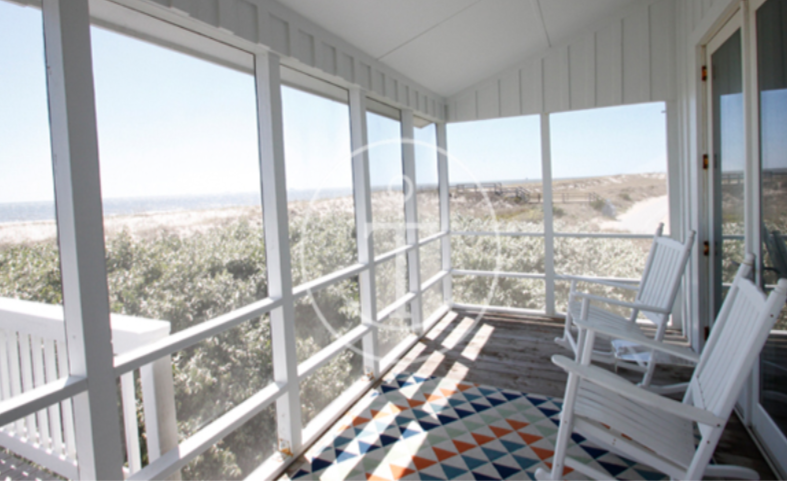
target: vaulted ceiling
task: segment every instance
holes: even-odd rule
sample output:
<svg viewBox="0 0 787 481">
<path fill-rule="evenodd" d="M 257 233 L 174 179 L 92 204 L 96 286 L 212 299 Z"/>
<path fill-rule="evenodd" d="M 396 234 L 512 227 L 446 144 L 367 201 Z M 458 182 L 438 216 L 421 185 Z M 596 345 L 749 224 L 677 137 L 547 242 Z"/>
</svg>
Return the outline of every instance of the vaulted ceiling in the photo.
<svg viewBox="0 0 787 481">
<path fill-rule="evenodd" d="M 359 48 L 368 54 L 439 94 L 447 97 L 510 66 L 565 40 L 614 14 L 617 10 L 642 0 L 329 0 L 278 0 L 283 4 Z"/>
</svg>

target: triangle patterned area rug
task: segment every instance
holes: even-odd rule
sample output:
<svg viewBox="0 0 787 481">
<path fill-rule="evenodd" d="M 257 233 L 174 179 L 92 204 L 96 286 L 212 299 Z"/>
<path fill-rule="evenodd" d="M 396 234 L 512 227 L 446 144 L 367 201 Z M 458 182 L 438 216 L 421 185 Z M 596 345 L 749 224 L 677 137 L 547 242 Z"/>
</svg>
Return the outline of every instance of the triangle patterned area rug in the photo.
<svg viewBox="0 0 787 481">
<path fill-rule="evenodd" d="M 375 389 L 366 395 L 305 454 L 306 461 L 290 471 L 293 479 L 344 479 L 376 481 L 406 479 L 442 480 L 449 479 L 532 479 L 539 466 L 550 470 L 562 402 L 558 399 L 435 377 L 422 377 L 405 373 L 386 379 Z M 665 479 L 662 474 L 596 447 L 575 433 L 569 446 L 569 455 L 610 474 L 610 478 L 644 480 Z M 569 479 L 582 479 L 581 475 L 566 468 L 564 475 Z"/>
</svg>

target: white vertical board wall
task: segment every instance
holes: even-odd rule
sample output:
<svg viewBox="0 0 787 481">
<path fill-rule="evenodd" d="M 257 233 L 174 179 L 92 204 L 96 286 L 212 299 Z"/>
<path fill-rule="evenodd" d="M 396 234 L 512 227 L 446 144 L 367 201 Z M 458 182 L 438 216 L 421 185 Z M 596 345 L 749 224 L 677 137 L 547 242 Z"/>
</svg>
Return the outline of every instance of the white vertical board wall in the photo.
<svg viewBox="0 0 787 481">
<path fill-rule="evenodd" d="M 464 121 L 572 110 L 656 101 L 667 101 L 676 99 L 675 76 L 675 20 L 676 0 L 657 0 L 637 5 L 595 28 L 497 75 L 448 98 L 448 122 Z"/>
<path fill-rule="evenodd" d="M 112 0 L 130 8 L 194 30 L 245 49 L 261 44 L 282 56 L 282 63 L 294 65 L 312 74 L 341 83 L 358 86 L 397 106 L 412 109 L 420 116 L 435 120 L 445 120 L 445 103 L 444 98 L 379 62 L 359 49 L 286 7 L 274 1 L 258 0 Z"/>
</svg>

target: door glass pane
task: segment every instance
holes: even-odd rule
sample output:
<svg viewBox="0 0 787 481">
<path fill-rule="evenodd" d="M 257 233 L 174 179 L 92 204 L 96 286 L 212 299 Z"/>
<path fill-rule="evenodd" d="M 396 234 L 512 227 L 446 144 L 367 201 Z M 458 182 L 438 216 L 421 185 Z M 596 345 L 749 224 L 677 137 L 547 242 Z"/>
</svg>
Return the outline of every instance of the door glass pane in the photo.
<svg viewBox="0 0 787 481">
<path fill-rule="evenodd" d="M 742 88 L 741 35 L 739 30 L 711 55 L 713 127 L 714 233 L 715 242 L 714 247 L 714 296 L 716 313 L 721 305 L 727 287 L 732 281 L 744 255 L 743 237 L 744 233 L 743 173 L 744 163 L 743 93 Z"/>
<path fill-rule="evenodd" d="M 769 0 L 757 11 L 757 22 L 760 104 L 762 225 L 764 242 L 762 278 L 766 288 L 772 288 L 778 278 L 787 278 L 787 252 L 784 235 L 787 231 L 787 134 L 787 39 L 787 4 L 780 0 Z M 779 319 L 771 332 L 761 357 L 760 403 L 783 433 L 787 433 L 787 310 L 783 309 Z"/>
</svg>

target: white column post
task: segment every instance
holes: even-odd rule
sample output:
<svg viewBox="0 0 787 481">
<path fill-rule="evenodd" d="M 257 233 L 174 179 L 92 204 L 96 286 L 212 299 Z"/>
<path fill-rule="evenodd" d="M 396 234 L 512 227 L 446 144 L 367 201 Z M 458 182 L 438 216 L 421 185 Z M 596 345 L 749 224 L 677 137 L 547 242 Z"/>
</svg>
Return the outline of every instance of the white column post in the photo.
<svg viewBox="0 0 787 481">
<path fill-rule="evenodd" d="M 172 373 L 172 363 L 171 356 L 166 356 L 140 368 L 140 374 L 143 397 L 143 406 L 146 423 L 147 447 L 149 463 L 154 461 L 167 452 L 177 447 L 179 443 L 175 399 L 175 394 Z M 167 479 L 181 480 L 179 471 Z"/>
<path fill-rule="evenodd" d="M 299 378 L 298 378 L 292 285 L 284 149 L 280 71 L 279 57 L 272 53 L 260 53 L 255 56 L 255 69 L 259 132 L 259 148 L 264 230 L 268 279 L 268 293 L 270 297 L 282 299 L 282 306 L 270 312 L 274 379 L 278 383 L 286 384 L 286 394 L 277 399 L 278 450 L 285 455 L 291 455 L 301 447 L 302 427 Z"/>
<path fill-rule="evenodd" d="M 362 323 L 373 328 L 362 338 L 364 365 L 364 370 L 368 377 L 378 378 L 380 374 L 377 322 L 376 287 L 373 240 L 371 194 L 367 140 L 365 93 L 361 89 L 353 87 L 350 91 L 349 99 L 353 173 L 353 187 L 356 216 L 356 238 L 359 262 L 368 266 L 359 275 L 359 283 Z"/>
<path fill-rule="evenodd" d="M 44 0 L 43 13 L 52 149 L 66 338 L 70 374 L 88 378 L 88 390 L 73 399 L 79 475 L 81 479 L 123 479 L 123 467 L 117 385 L 114 371 L 106 267 L 93 78 L 88 0 Z"/>
<path fill-rule="evenodd" d="M 448 167 L 447 144 L 447 131 L 445 122 L 440 122 L 436 124 L 436 138 L 438 154 L 438 184 L 440 215 L 440 228 L 441 232 L 450 232 L 440 240 L 441 244 L 442 270 L 450 272 L 452 268 L 451 257 L 450 211 L 450 191 Z M 444 302 L 450 305 L 452 304 L 452 275 L 447 275 L 443 281 L 443 294 Z"/>
<path fill-rule="evenodd" d="M 547 316 L 555 316 L 555 297 L 554 293 L 555 285 L 554 252 L 554 234 L 552 196 L 551 150 L 550 122 L 549 113 L 541 113 L 541 121 L 540 125 L 541 133 L 542 173 L 543 206 L 544 210 L 545 288 L 546 295 L 545 300 Z"/>
<path fill-rule="evenodd" d="M 665 102 L 666 116 L 667 164 L 667 180 L 669 209 L 670 237 L 680 240 L 686 239 L 683 217 L 683 212 L 681 208 L 684 176 L 680 174 L 679 137 L 678 106 L 676 101 Z M 680 288 L 676 297 L 675 306 L 670 321 L 670 327 L 683 329 L 684 288 Z"/>
<path fill-rule="evenodd" d="M 406 244 L 416 247 L 408 251 L 408 270 L 409 292 L 416 295 L 410 306 L 411 316 L 411 331 L 417 335 L 423 334 L 422 297 L 420 271 L 420 261 L 418 244 L 419 240 L 417 204 L 417 184 L 415 162 L 414 128 L 414 118 L 412 109 L 403 109 L 401 126 L 402 132 L 402 146 L 405 206 L 405 224 Z"/>
</svg>

